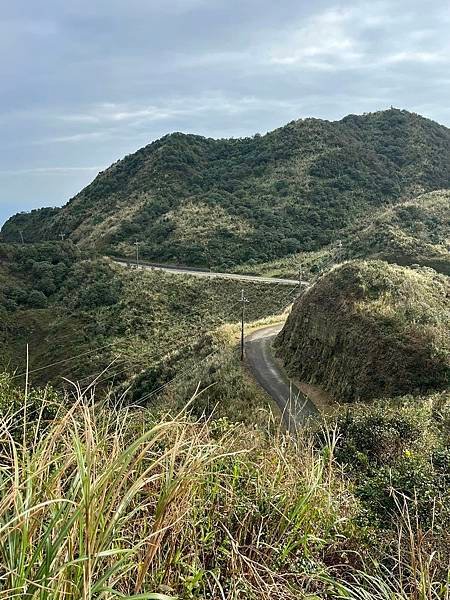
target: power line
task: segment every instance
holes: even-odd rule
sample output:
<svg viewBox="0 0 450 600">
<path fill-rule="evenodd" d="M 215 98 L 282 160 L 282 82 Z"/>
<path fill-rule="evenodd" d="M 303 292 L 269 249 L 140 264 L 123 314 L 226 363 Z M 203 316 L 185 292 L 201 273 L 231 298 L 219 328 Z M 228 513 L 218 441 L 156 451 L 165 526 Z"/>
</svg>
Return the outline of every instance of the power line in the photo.
<svg viewBox="0 0 450 600">
<path fill-rule="evenodd" d="M 109 344 L 99 347 L 93 349 L 52 363 L 46 365 L 38 368 L 15 375 L 11 378 L 13 379 L 21 377 L 28 375 L 62 364 L 93 353 L 104 349 L 120 343 L 118 340 Z"/>
</svg>

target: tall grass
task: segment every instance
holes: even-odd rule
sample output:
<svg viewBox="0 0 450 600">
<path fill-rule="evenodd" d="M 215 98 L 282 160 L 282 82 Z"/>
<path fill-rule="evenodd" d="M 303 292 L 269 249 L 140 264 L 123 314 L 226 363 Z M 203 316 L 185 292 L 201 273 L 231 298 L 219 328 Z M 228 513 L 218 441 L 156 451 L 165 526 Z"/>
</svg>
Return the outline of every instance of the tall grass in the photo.
<svg viewBox="0 0 450 600">
<path fill-rule="evenodd" d="M 155 592 L 186 597 L 236 598 L 245 591 L 249 597 L 270 597 L 271 590 L 289 588 L 290 575 L 279 575 L 298 548 L 308 555 L 321 541 L 316 512 L 334 513 L 329 473 L 310 447 L 298 454 L 281 433 L 276 444 L 261 452 L 264 435 L 226 422 L 191 421 L 184 413 L 154 421 L 147 411 L 104 407 L 81 395 L 68 411 L 61 407 L 52 421 L 44 422 L 45 404 L 26 426 L 26 436 L 22 438 L 24 410 L 4 416 L 0 423 L 2 461 L 0 483 L 0 567 L 2 598 L 112 598 L 116 597 L 163 598 Z M 296 455 L 295 460 L 286 460 L 288 454 Z"/>
<path fill-rule="evenodd" d="M 354 524 L 358 507 L 348 483 L 333 460 L 338 431 L 328 429 L 325 446 L 318 450 L 306 431 L 293 438 L 270 422 L 267 431 L 230 423 L 225 420 L 191 419 L 186 409 L 175 416 L 154 417 L 148 410 L 105 406 L 79 391 L 76 401 L 69 409 L 60 404 L 51 419 L 47 419 L 49 398 L 44 395 L 36 405 L 35 396 L 27 410 L 7 411 L 0 419 L 0 598 L 63 599 L 165 598 L 234 600 L 315 597 L 427 599 L 447 598 L 448 588 L 437 586 L 432 553 L 425 562 L 416 561 L 415 572 L 393 568 L 395 586 L 373 562 L 380 553 L 371 551 L 365 531 Z M 422 589 L 431 589 L 430 595 L 419 595 L 411 582 L 425 576 Z M 374 582 L 381 580 L 390 594 L 381 595 Z"/>
</svg>

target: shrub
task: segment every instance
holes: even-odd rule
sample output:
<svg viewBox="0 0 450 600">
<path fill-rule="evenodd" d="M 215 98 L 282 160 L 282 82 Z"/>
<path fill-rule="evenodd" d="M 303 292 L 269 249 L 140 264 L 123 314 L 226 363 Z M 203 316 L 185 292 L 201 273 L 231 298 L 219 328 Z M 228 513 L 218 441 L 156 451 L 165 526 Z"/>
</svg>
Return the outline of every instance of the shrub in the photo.
<svg viewBox="0 0 450 600">
<path fill-rule="evenodd" d="M 39 309 L 42 308 L 46 308 L 48 301 L 46 295 L 42 291 L 36 290 L 32 290 L 28 296 L 27 303 L 31 308 L 35 308 Z"/>
</svg>

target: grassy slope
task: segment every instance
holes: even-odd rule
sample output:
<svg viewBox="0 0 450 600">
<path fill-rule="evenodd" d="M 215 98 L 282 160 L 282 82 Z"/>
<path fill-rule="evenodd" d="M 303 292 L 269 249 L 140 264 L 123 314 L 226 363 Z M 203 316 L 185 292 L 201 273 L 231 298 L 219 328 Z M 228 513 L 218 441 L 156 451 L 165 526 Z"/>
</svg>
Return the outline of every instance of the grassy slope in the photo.
<svg viewBox="0 0 450 600">
<path fill-rule="evenodd" d="M 298 378 L 321 385 L 338 400 L 368 399 L 434 389 L 443 389 L 448 385 L 449 369 L 449 329 L 448 278 L 429 269 L 411 269 L 376 261 L 347 263 L 324 276 L 298 300 L 276 343 L 289 371 Z"/>
<path fill-rule="evenodd" d="M 303 430 L 296 438 L 286 437 L 268 427 L 264 430 L 221 421 L 195 420 L 187 412 L 159 417 L 147 409 L 115 409 L 81 396 L 68 413 L 66 400 L 49 391 L 29 390 L 27 400 L 0 374 L 0 429 L 3 433 L 0 519 L 1 525 L 0 558 L 3 595 L 42 600 L 131 597 L 161 600 L 198 600 L 206 598 L 265 600 L 280 598 L 286 600 L 344 598 L 351 600 L 415 600 L 419 598 L 442 600 L 448 597 L 449 482 L 445 464 L 448 459 L 449 398 L 441 397 L 413 408 L 411 401 L 394 412 L 381 409 L 359 412 L 315 432 Z"/>
<path fill-rule="evenodd" d="M 426 194 L 397 206 L 392 207 L 374 216 L 369 224 L 361 230 L 352 232 L 349 236 L 347 254 L 353 258 L 376 258 L 405 265 L 418 264 L 431 267 L 450 276 L 450 190 L 441 190 Z"/>
<path fill-rule="evenodd" d="M 173 134 L 155 142 L 111 166 L 59 211 L 51 215 L 42 213 L 42 235 L 56 237 L 62 231 L 70 235 L 73 240 L 86 247 L 96 246 L 111 252 L 132 254 L 135 239 L 141 240 L 143 255 L 152 259 L 227 268 L 250 260 L 260 262 L 286 256 L 297 250 L 308 251 L 319 249 L 334 239 L 342 229 L 386 204 L 421 192 L 450 186 L 450 131 L 444 127 L 405 111 L 391 110 L 362 116 L 351 115 L 338 122 L 309 119 L 293 122 L 264 136 L 234 140 L 214 140 L 191 135 Z M 11 220 L 3 229 L 4 238 L 18 240 L 19 229 L 23 229 L 26 239 L 33 240 L 39 227 L 39 213 L 32 213 L 28 226 L 24 216 Z"/>
<path fill-rule="evenodd" d="M 187 386 L 186 394 L 192 392 L 200 381 L 216 384 L 200 399 L 211 404 L 220 403 L 225 413 L 250 417 L 253 405 L 264 403 L 262 395 L 239 368 L 235 346 L 215 331 L 226 323 L 236 323 L 240 317 L 240 293 L 243 288 L 248 299 L 247 320 L 251 321 L 281 312 L 289 301 L 290 288 L 229 280 L 206 279 L 127 269 L 115 265 L 109 261 L 77 258 L 70 263 L 63 278 L 49 296 L 46 308 L 31 308 L 26 303 L 31 289 L 43 281 L 42 277 L 35 278 L 34 273 L 40 273 L 43 263 L 50 272 L 59 269 L 59 262 L 48 267 L 50 255 L 58 255 L 52 245 L 51 250 L 41 247 L 39 259 L 30 266 L 27 258 L 19 260 L 20 267 L 11 262 L 0 267 L 0 276 L 6 284 L 3 288 L 3 317 L 0 332 L 2 343 L 1 363 L 5 369 L 24 371 L 27 343 L 29 348 L 31 372 L 31 381 L 42 385 L 49 381 L 59 386 L 63 385 L 62 377 L 87 385 L 97 377 L 99 386 L 112 386 L 116 396 L 126 392 L 127 401 L 134 401 L 176 378 L 172 386 Z M 225 373 L 227 381 L 233 381 L 234 390 L 240 389 L 238 407 L 227 403 L 228 388 L 225 382 Z M 25 299 L 13 309 L 10 305 L 12 296 Z M 161 394 L 153 394 L 147 399 L 153 403 Z M 31 247 L 24 247 L 25 256 L 32 251 Z M 166 395 L 172 390 L 163 388 Z M 56 363 L 46 369 L 41 367 Z"/>
</svg>

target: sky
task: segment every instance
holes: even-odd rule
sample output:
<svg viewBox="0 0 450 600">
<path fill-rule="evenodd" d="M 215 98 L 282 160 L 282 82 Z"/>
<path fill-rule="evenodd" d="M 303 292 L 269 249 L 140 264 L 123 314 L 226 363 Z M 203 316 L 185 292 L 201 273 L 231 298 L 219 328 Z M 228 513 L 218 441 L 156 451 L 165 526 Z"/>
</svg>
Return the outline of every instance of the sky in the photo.
<svg viewBox="0 0 450 600">
<path fill-rule="evenodd" d="M 169 132 L 180 131 L 215 137 L 239 137 L 268 131 L 295 119 L 311 116 L 334 120 L 349 114 L 375 111 L 394 107 L 415 111 L 450 127 L 450 6 L 447 1 L 399 0 L 337 3 L 331 0 L 53 0 L 0 0 L 0 225 L 12 214 L 38 207 L 62 205 L 96 176 L 106 166 Z"/>
</svg>

